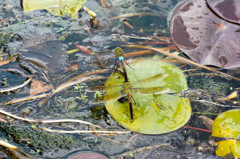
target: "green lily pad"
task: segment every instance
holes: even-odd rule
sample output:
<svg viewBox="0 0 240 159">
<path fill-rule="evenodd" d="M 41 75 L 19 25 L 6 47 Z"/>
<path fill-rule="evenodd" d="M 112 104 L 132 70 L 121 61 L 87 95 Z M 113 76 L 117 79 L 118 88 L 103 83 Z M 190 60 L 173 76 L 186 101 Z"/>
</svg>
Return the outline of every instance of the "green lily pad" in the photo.
<svg viewBox="0 0 240 159">
<path fill-rule="evenodd" d="M 225 112 L 221 114 L 214 120 L 212 130 L 212 136 L 217 137 L 226 138 L 230 138 L 229 140 L 225 140 L 218 142 L 217 143 L 216 154 L 219 156 L 223 157 L 227 154 L 232 153 L 235 158 L 236 158 L 240 157 L 240 142 L 238 141 L 240 138 L 240 118 L 239 113 L 240 115 L 240 109 L 234 109 Z"/>
<path fill-rule="evenodd" d="M 216 137 L 231 138 L 239 139 L 240 137 L 240 109 L 234 109 L 225 112 L 221 114 L 214 120 L 213 125 L 212 132 L 212 136 Z"/>
<path fill-rule="evenodd" d="M 67 15 L 72 17 L 73 18 L 78 18 L 78 12 L 81 8 L 83 4 L 84 4 L 86 0 L 48 0 L 23 0 L 22 3 L 23 8 L 25 12 L 42 9 L 44 9 L 57 16 L 65 16 Z"/>
<path fill-rule="evenodd" d="M 135 88 L 139 88 L 160 87 L 159 93 L 153 94 L 155 93 L 144 94 L 139 92 L 135 93 L 132 91 L 133 102 L 133 110 L 134 120 L 132 123 L 131 120 L 129 106 L 129 101 L 120 102 L 117 100 L 123 96 L 122 92 L 124 86 L 120 85 L 124 83 L 124 78 L 122 74 L 118 72 L 114 72 L 108 79 L 105 85 L 106 87 L 106 91 L 104 99 L 106 108 L 110 115 L 120 124 L 126 128 L 133 131 L 145 134 L 161 134 L 170 132 L 178 129 L 186 124 L 190 118 L 191 114 L 191 106 L 188 98 L 185 98 L 171 95 L 163 94 L 164 93 L 172 93 L 179 92 L 183 91 L 187 89 L 187 82 L 185 77 L 181 70 L 175 66 L 167 63 L 162 62 L 159 60 L 145 59 L 140 60 L 136 60 L 128 64 L 132 67 L 131 68 L 126 65 L 127 75 L 132 88 L 132 90 Z M 135 82 L 140 81 L 142 82 Z"/>
</svg>

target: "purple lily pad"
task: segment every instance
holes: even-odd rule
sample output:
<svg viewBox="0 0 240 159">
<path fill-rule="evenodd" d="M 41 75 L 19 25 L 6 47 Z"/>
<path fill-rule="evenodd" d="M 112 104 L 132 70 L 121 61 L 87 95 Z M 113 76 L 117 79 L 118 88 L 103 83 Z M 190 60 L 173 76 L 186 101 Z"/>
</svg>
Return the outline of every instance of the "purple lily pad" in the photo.
<svg viewBox="0 0 240 159">
<path fill-rule="evenodd" d="M 216 14 L 224 19 L 229 21 L 232 22 L 240 24 L 240 1 L 238 0 L 206 0 L 206 1 L 209 6 Z"/>
<path fill-rule="evenodd" d="M 70 159 L 106 159 L 108 158 L 103 155 L 98 153 L 90 152 L 80 153 L 82 152 L 74 154 L 67 158 Z"/>
<path fill-rule="evenodd" d="M 189 0 L 184 2 L 177 6 L 172 15 L 170 22 L 170 28 L 172 37 L 177 46 L 189 57 L 193 60 L 203 65 L 211 65 L 227 69 L 232 68 L 240 67 L 240 47 L 239 43 L 240 39 L 239 25 L 228 22 L 222 19 L 213 13 L 211 9 L 206 4 L 205 0 Z"/>
</svg>

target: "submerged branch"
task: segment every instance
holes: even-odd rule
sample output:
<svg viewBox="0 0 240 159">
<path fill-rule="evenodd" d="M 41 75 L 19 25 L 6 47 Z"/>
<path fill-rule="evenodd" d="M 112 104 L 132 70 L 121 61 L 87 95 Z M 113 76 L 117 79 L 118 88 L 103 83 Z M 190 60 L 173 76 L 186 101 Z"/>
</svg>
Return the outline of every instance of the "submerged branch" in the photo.
<svg viewBox="0 0 240 159">
<path fill-rule="evenodd" d="M 33 96 L 29 96 L 16 99 L 12 100 L 8 102 L 5 102 L 4 105 L 9 105 L 21 102 L 24 102 L 36 99 L 45 98 L 43 97 L 48 97 L 52 94 L 50 93 L 46 93 L 42 94 Z"/>
<path fill-rule="evenodd" d="M 10 91 L 14 91 L 25 86 L 26 85 L 31 81 L 32 77 L 29 77 L 27 81 L 26 81 L 22 84 L 20 85 L 7 88 L 0 89 L 0 93 L 9 92 Z"/>
</svg>

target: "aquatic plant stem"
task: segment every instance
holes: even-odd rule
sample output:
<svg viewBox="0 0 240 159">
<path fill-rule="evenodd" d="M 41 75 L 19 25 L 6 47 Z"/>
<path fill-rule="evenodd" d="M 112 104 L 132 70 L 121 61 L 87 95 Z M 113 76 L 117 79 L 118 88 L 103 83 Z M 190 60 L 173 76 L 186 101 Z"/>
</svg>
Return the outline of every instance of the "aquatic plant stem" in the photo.
<svg viewBox="0 0 240 159">
<path fill-rule="evenodd" d="M 187 126 L 183 126 L 183 128 L 194 129 L 194 130 L 198 130 L 206 132 L 212 133 L 212 131 L 200 128 L 193 127 Z"/>
</svg>

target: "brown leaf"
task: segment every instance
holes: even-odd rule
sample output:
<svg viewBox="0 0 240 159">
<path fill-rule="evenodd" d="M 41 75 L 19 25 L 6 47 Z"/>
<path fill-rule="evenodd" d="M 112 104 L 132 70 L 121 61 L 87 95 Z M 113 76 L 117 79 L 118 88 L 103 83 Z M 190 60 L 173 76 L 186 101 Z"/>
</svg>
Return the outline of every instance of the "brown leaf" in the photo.
<svg viewBox="0 0 240 159">
<path fill-rule="evenodd" d="M 199 118 L 204 122 L 202 123 L 206 126 L 208 130 L 212 130 L 212 128 L 213 120 L 205 116 L 199 116 Z"/>
<path fill-rule="evenodd" d="M 53 86 L 45 86 L 44 83 L 40 82 L 42 81 L 35 80 L 31 82 L 30 89 L 30 96 L 31 96 L 41 93 L 45 92 L 53 88 L 51 87 Z"/>
</svg>

